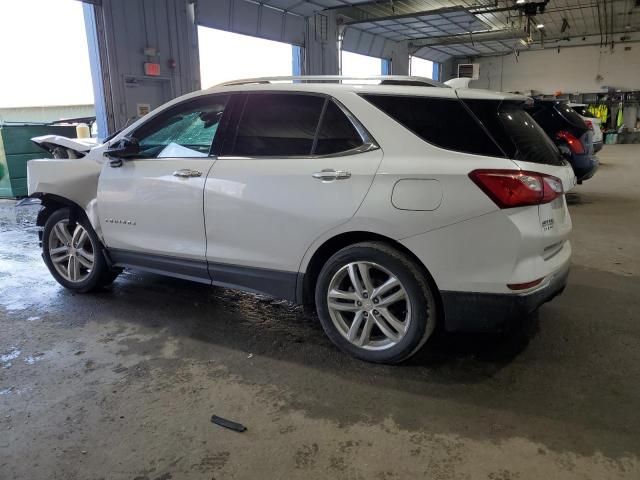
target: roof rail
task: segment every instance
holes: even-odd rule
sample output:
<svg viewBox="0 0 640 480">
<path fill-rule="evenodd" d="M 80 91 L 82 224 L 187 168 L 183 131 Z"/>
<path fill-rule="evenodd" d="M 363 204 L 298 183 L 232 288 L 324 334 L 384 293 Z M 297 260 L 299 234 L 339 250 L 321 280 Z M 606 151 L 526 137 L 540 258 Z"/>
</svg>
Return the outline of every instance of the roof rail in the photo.
<svg viewBox="0 0 640 480">
<path fill-rule="evenodd" d="M 379 76 L 351 76 L 329 75 L 315 75 L 311 76 L 285 76 L 263 77 L 234 80 L 221 83 L 215 86 L 232 86 L 252 84 L 279 83 L 289 82 L 296 83 L 341 83 L 346 80 L 352 83 L 362 82 L 379 81 L 381 85 L 394 85 L 417 86 L 439 87 L 450 88 L 449 86 L 426 77 L 414 76 L 389 75 Z"/>
</svg>

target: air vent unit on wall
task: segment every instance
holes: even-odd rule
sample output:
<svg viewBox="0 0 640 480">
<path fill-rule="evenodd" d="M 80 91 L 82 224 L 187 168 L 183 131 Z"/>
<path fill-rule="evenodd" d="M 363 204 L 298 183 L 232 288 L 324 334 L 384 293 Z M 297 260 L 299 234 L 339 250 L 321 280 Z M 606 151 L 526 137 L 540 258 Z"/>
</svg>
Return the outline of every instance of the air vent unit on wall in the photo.
<svg viewBox="0 0 640 480">
<path fill-rule="evenodd" d="M 472 64 L 458 64 L 458 78 L 469 78 L 475 80 L 479 79 L 479 63 L 474 63 Z"/>
</svg>

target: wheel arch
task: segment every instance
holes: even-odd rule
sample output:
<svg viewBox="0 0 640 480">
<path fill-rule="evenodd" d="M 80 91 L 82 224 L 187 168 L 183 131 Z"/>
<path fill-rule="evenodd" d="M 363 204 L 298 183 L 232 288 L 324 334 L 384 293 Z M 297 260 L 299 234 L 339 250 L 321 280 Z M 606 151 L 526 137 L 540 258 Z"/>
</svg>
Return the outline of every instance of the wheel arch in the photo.
<svg viewBox="0 0 640 480">
<path fill-rule="evenodd" d="M 48 219 L 53 213 L 61 208 L 71 208 L 73 212 L 87 219 L 103 244 L 104 242 L 97 212 L 97 204 L 96 199 L 91 200 L 85 208 L 75 201 L 67 197 L 52 193 L 41 192 L 37 192 L 30 195 L 30 197 L 39 199 L 43 208 L 39 211 L 36 221 L 37 226 L 43 227 Z"/>
<path fill-rule="evenodd" d="M 439 318 L 443 318 L 442 314 L 442 299 L 436 283 L 426 266 L 413 252 L 396 240 L 381 234 L 367 231 L 351 231 L 338 234 L 328 239 L 315 250 L 307 264 L 305 272 L 299 274 L 297 293 L 298 302 L 306 306 L 314 305 L 314 294 L 317 281 L 320 271 L 328 259 L 341 249 L 354 244 L 363 242 L 378 241 L 386 244 L 409 256 L 425 276 L 429 285 L 432 289 L 436 300 Z"/>
<path fill-rule="evenodd" d="M 40 227 L 43 227 L 50 216 L 56 211 L 62 208 L 70 208 L 71 210 L 79 215 L 87 216 L 85 210 L 75 202 L 67 198 L 58 195 L 47 193 L 34 193 L 30 197 L 40 199 L 42 207 L 37 216 L 36 225 Z"/>
</svg>

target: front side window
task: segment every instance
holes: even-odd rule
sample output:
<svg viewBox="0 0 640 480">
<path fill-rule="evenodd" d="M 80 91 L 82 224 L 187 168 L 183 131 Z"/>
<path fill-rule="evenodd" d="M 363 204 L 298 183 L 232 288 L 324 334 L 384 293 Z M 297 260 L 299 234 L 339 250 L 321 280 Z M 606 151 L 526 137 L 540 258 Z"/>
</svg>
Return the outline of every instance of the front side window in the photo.
<svg viewBox="0 0 640 480">
<path fill-rule="evenodd" d="M 263 93 L 249 94 L 244 109 L 238 125 L 234 144 L 226 154 L 236 156 L 248 157 L 265 156 L 306 156 L 311 155 L 318 125 L 325 101 L 325 97 L 299 94 Z"/>
<path fill-rule="evenodd" d="M 174 107 L 152 119 L 140 127 L 133 135 L 139 141 L 141 158 L 195 158 L 208 156 L 229 96 L 225 95 L 215 95 L 196 99 Z"/>
</svg>

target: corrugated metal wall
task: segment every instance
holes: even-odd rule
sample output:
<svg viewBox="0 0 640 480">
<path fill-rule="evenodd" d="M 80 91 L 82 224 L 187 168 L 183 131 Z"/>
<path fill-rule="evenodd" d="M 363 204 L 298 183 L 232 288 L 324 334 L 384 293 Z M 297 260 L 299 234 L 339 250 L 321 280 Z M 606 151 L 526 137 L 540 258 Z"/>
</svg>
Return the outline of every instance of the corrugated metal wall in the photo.
<svg viewBox="0 0 640 480">
<path fill-rule="evenodd" d="M 98 43 L 100 66 L 92 61 L 92 74 L 100 77 L 104 90 L 106 117 L 109 131 L 119 128 L 136 117 L 135 106 L 139 104 L 148 104 L 153 108 L 175 97 L 200 88 L 197 35 L 192 3 L 187 0 L 103 0 L 101 5 L 93 5 L 96 34 L 94 41 Z M 148 77 L 144 75 L 144 62 L 160 63 L 160 77 Z M 143 50 L 147 47 L 156 48 L 156 56 L 146 56 Z"/>
</svg>

